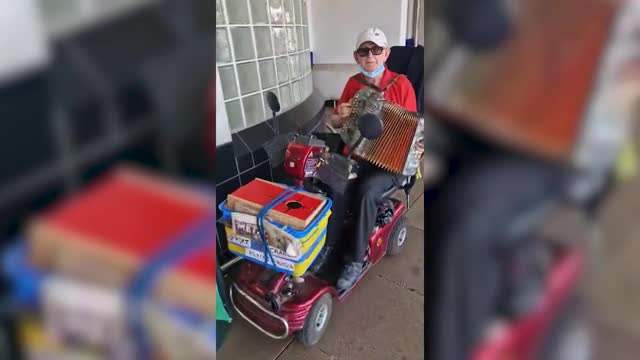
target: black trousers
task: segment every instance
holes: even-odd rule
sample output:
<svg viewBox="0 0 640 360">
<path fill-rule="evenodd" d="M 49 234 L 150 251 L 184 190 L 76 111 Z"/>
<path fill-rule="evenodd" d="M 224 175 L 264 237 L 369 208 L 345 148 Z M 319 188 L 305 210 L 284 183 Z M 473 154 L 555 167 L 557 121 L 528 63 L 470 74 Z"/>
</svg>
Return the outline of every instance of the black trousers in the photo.
<svg viewBox="0 0 640 360">
<path fill-rule="evenodd" d="M 425 348 L 429 360 L 467 360 L 477 345 L 486 326 L 492 319 L 499 307 L 505 269 L 501 267 L 500 254 L 504 254 L 504 248 L 519 247 L 504 232 L 510 223 L 523 214 L 542 203 L 558 197 L 560 193 L 563 170 L 558 166 L 475 143 L 467 146 L 460 156 L 456 158 L 456 169 L 443 183 L 441 188 L 431 193 L 425 193 L 425 251 L 426 305 L 425 328 L 427 336 Z"/>
<path fill-rule="evenodd" d="M 355 237 L 353 245 L 353 261 L 358 262 L 362 261 L 365 255 L 370 237 L 375 225 L 378 209 L 382 200 L 382 194 L 394 187 L 396 183 L 396 176 L 393 174 L 361 162 L 357 179 L 351 188 L 353 196 L 352 209 L 356 217 L 355 232 Z"/>
<path fill-rule="evenodd" d="M 361 162 L 359 164 L 358 177 L 350 182 L 345 192 L 337 192 L 329 187 L 328 192 L 333 201 L 332 214 L 329 220 L 327 234 L 327 246 L 337 246 L 345 250 L 350 250 L 349 255 L 350 260 L 356 262 L 362 261 L 366 252 L 370 235 L 374 228 L 378 209 L 381 201 L 381 195 L 393 187 L 397 181 L 395 175 Z M 345 238 L 344 220 L 349 209 L 355 216 L 355 229 L 353 238 Z"/>
</svg>

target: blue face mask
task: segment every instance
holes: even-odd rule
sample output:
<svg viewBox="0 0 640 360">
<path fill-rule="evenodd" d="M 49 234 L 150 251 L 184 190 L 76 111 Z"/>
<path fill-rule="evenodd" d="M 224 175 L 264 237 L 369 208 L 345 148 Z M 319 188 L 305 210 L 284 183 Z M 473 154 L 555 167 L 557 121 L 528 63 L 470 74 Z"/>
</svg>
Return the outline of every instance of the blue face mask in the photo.
<svg viewBox="0 0 640 360">
<path fill-rule="evenodd" d="M 372 78 L 374 78 L 381 74 L 384 70 L 385 69 L 384 65 L 382 65 L 372 72 L 369 72 L 364 69 L 361 67 L 359 67 L 359 71 L 364 75 L 367 77 Z"/>
</svg>

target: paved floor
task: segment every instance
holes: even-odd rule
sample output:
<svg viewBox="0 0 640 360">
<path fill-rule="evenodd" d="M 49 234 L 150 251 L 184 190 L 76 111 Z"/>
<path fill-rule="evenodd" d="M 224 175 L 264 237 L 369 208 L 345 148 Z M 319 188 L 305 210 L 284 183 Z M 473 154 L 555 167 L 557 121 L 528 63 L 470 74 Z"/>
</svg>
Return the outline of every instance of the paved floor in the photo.
<svg viewBox="0 0 640 360">
<path fill-rule="evenodd" d="M 386 360 L 390 359 L 407 360 L 423 359 L 424 320 L 424 224 L 422 191 L 423 185 L 417 183 L 410 198 L 411 206 L 407 215 L 409 227 L 408 238 L 403 253 L 394 258 L 388 257 L 375 266 L 346 302 L 335 306 L 330 325 L 323 339 L 315 348 L 308 350 L 292 338 L 281 341 L 272 340 L 261 333 L 242 320 L 235 321 L 231 331 L 217 355 L 218 360 L 231 359 L 254 360 L 327 360 L 350 359 Z"/>
<path fill-rule="evenodd" d="M 596 333 L 597 359 L 610 360 L 634 360 L 640 358 L 640 228 L 639 216 L 640 210 L 640 177 L 619 186 L 609 200 L 605 210 L 603 220 L 605 239 L 602 248 L 600 267 L 589 282 L 592 302 L 592 314 L 596 324 Z"/>
</svg>

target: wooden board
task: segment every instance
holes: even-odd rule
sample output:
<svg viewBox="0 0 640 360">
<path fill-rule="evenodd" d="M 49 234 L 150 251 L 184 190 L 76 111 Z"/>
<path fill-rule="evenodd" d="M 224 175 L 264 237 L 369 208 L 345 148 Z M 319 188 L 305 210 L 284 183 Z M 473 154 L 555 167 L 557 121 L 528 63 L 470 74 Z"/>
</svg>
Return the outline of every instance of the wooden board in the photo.
<svg viewBox="0 0 640 360">
<path fill-rule="evenodd" d="M 211 238 L 210 245 L 181 262 L 162 276 L 155 293 L 163 299 L 202 313 L 213 316 L 215 309 L 215 199 L 165 179 L 129 167 L 117 169 L 84 190 L 62 201 L 30 221 L 26 231 L 29 245 L 29 256 L 33 264 L 45 270 L 57 272 L 103 284 L 120 287 L 126 286 L 134 273 L 140 269 L 154 254 L 185 235 L 193 224 L 210 218 L 212 231 L 205 231 L 204 236 Z"/>
<path fill-rule="evenodd" d="M 320 196 L 299 190 L 295 195 L 284 202 L 276 206 L 267 213 L 267 218 L 298 230 L 304 230 L 316 217 L 326 204 L 326 200 Z M 262 208 L 279 195 L 287 188 L 283 185 L 256 178 L 249 183 L 241 187 L 232 193 L 228 195 L 227 202 L 230 209 L 240 212 L 256 215 L 262 210 Z M 303 206 L 297 209 L 288 208 L 287 203 L 298 202 Z"/>
</svg>

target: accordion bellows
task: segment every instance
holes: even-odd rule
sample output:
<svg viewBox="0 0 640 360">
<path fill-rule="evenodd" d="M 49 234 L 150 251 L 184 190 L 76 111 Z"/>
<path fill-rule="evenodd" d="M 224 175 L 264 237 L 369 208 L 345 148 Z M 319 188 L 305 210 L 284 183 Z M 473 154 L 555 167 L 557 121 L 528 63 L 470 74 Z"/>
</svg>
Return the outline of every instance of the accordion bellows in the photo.
<svg viewBox="0 0 640 360">
<path fill-rule="evenodd" d="M 384 99 L 379 93 L 369 89 L 362 89 L 354 96 L 352 114 L 343 127 L 344 141 L 352 147 L 360 137 L 360 133 L 357 127 L 357 119 L 365 113 L 372 113 L 380 117 L 383 123 L 383 133 L 379 138 L 371 140 L 365 138 L 353 152 L 354 155 L 382 169 L 392 173 L 410 176 L 415 175 L 420 164 L 422 153 L 421 149 L 418 145 L 422 143 L 423 137 L 424 120 L 417 113 L 409 111 Z"/>
</svg>

